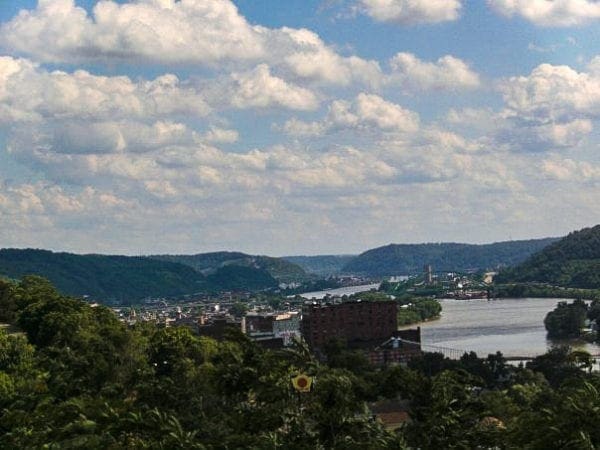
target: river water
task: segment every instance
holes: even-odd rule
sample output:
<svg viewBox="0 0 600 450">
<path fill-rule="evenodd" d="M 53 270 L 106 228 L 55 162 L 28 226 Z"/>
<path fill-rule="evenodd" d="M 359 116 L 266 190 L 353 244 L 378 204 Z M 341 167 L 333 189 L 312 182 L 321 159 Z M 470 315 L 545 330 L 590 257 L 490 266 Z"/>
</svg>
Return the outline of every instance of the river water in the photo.
<svg viewBox="0 0 600 450">
<path fill-rule="evenodd" d="M 307 299 L 320 299 L 324 298 L 328 294 L 334 296 L 338 295 L 340 296 L 347 295 L 351 295 L 360 292 L 370 291 L 372 289 L 378 289 L 381 284 L 377 283 L 375 284 L 360 285 L 354 286 L 350 286 L 339 288 L 320 291 L 310 292 L 299 294 L 303 297 Z"/>
<path fill-rule="evenodd" d="M 474 351 L 481 357 L 500 351 L 506 356 L 535 356 L 545 353 L 554 343 L 547 340 L 543 321 L 547 313 L 552 310 L 561 299 L 537 299 L 526 298 L 520 299 L 474 300 L 441 300 L 443 311 L 440 319 L 420 324 L 422 344 L 440 346 L 465 351 Z M 568 345 L 586 350 L 593 354 L 600 354 L 600 346 L 571 340 Z M 433 351 L 425 347 L 424 350 Z"/>
</svg>

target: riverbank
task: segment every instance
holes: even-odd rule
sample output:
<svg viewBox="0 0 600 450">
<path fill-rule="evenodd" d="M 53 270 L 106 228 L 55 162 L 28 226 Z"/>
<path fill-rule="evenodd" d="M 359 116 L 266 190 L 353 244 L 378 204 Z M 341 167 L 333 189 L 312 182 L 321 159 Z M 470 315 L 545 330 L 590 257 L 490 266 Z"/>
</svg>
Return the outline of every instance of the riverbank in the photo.
<svg viewBox="0 0 600 450">
<path fill-rule="evenodd" d="M 439 318 L 442 312 L 442 306 L 438 300 L 426 298 L 413 298 L 411 299 L 403 300 L 398 309 L 397 318 L 399 326 L 412 325 L 436 318 Z"/>
<path fill-rule="evenodd" d="M 419 325 L 440 320 L 441 316 L 442 315 L 437 315 L 437 316 L 421 320 L 408 322 L 402 322 L 398 321 L 398 329 L 404 329 L 415 326 L 416 325 L 421 326 Z"/>
<path fill-rule="evenodd" d="M 473 351 L 480 355 L 486 355 L 500 350 L 505 356 L 539 356 L 556 345 L 567 344 L 594 354 L 600 353 L 600 344 L 577 341 L 551 341 L 547 339 L 547 333 L 543 323 L 547 313 L 555 308 L 557 303 L 565 299 L 559 298 L 510 298 L 491 301 L 483 300 L 440 300 L 443 310 L 440 319 L 420 323 L 422 344 L 428 348 L 442 347 L 468 352 Z"/>
<path fill-rule="evenodd" d="M 552 298 L 571 299 L 600 300 L 600 289 L 586 289 L 551 286 L 543 284 L 531 283 L 516 283 L 514 284 L 495 285 L 493 288 L 492 297 L 501 299 L 504 298 Z"/>
</svg>

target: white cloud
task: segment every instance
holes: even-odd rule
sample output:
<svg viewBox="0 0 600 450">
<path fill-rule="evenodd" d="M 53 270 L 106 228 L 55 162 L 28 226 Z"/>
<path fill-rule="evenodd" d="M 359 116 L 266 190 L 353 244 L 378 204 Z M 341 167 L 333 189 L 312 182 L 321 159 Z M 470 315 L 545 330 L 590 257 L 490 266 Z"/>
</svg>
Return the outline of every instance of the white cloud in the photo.
<svg viewBox="0 0 600 450">
<path fill-rule="evenodd" d="M 474 130 L 485 132 L 496 129 L 505 122 L 505 117 L 490 108 L 472 108 L 469 107 L 460 109 L 452 108 L 446 113 L 445 120 L 446 122 L 455 126 L 459 126 Z"/>
<path fill-rule="evenodd" d="M 370 61 L 354 56 L 342 57 L 330 47 L 326 46 L 316 33 L 306 29 L 294 29 L 285 27 L 273 33 L 274 43 L 272 47 L 274 61 L 284 60 L 284 65 L 295 75 L 299 77 L 334 84 L 348 85 L 352 82 L 359 82 L 367 85 L 378 86 L 382 79 L 381 69 L 376 61 Z"/>
<path fill-rule="evenodd" d="M 568 122 L 558 123 L 529 123 L 523 124 L 519 123 L 517 118 L 512 125 L 500 130 L 495 137 L 499 143 L 508 145 L 512 148 L 532 152 L 545 152 L 551 150 L 566 149 L 578 146 L 594 128 L 589 120 L 579 119 Z"/>
<path fill-rule="evenodd" d="M 600 166 L 584 161 L 576 161 L 572 159 L 561 159 L 556 158 L 552 159 L 544 160 L 541 165 L 544 175 L 551 179 L 562 181 L 586 182 L 589 181 L 600 181 Z"/>
<path fill-rule="evenodd" d="M 112 121 L 102 122 L 90 122 L 69 122 L 52 127 L 53 135 L 51 142 L 52 149 L 58 153 L 90 153 L 97 154 L 129 151 L 134 152 L 141 152 L 148 151 L 158 148 L 192 142 L 194 138 L 193 133 L 183 124 L 165 121 L 158 121 L 150 125 L 134 122 L 116 122 Z"/>
<path fill-rule="evenodd" d="M 283 125 L 282 130 L 293 135 L 315 136 L 321 134 L 343 130 L 367 131 L 374 130 L 381 132 L 404 133 L 415 133 L 419 128 L 419 114 L 387 101 L 378 95 L 373 94 L 359 93 L 353 101 L 335 100 L 330 104 L 327 115 L 322 122 L 303 122 L 294 118 L 289 120 Z"/>
<path fill-rule="evenodd" d="M 451 21 L 458 19 L 462 5 L 460 0 L 360 0 L 359 4 L 367 15 L 378 21 L 396 23 L 405 25 Z"/>
<path fill-rule="evenodd" d="M 237 142 L 239 138 L 239 134 L 236 130 L 230 129 L 226 129 L 212 126 L 202 137 L 208 142 L 215 143 L 232 143 Z"/>
<path fill-rule="evenodd" d="M 600 3 L 594 0 L 488 0 L 488 4 L 496 11 L 503 15 L 510 17 L 516 15 L 520 16 L 537 25 L 563 27 L 580 25 L 600 19 Z"/>
<path fill-rule="evenodd" d="M 160 117 L 181 114 L 204 116 L 209 112 L 209 108 L 200 94 L 193 89 L 184 86 L 175 75 L 167 74 L 150 81 L 133 81 L 125 76 L 110 77 L 93 75 L 83 70 L 78 70 L 73 73 L 58 71 L 49 72 L 27 60 L 8 57 L 0 57 L 0 122 L 22 122 L 52 119 L 100 119 L 139 118 Z"/>
<path fill-rule="evenodd" d="M 550 120 L 569 120 L 581 116 L 600 116 L 600 74 L 578 72 L 567 66 L 556 66 L 548 64 L 542 64 L 534 69 L 529 76 L 511 77 L 502 84 L 501 89 L 505 102 L 510 109 L 516 112 L 524 119 Z"/>
<path fill-rule="evenodd" d="M 389 60 L 392 70 L 388 82 L 400 84 L 405 91 L 424 90 L 456 90 L 477 88 L 480 84 L 479 75 L 475 72 L 461 59 L 448 55 L 441 57 L 435 62 L 427 62 L 421 60 L 411 53 L 398 53 Z"/>
<path fill-rule="evenodd" d="M 398 105 L 387 101 L 377 95 L 361 93 L 357 96 L 352 105 L 348 105 L 341 102 L 334 102 L 331 107 L 328 116 L 334 127 L 375 127 L 383 130 L 405 132 L 416 132 L 419 126 L 419 119 L 417 114 Z"/>
<path fill-rule="evenodd" d="M 593 129 L 593 124 L 600 116 L 600 74 L 593 72 L 578 72 L 567 66 L 555 66 L 548 64 L 542 64 L 534 69 L 529 76 L 512 77 L 501 83 L 500 87 L 506 107 L 502 114 L 512 125 L 499 132 L 499 140 L 527 150 L 542 151 L 558 148 L 567 148 L 579 145 Z"/>
<path fill-rule="evenodd" d="M 309 30 L 288 28 L 272 29 L 248 23 L 230 0 L 203 0 L 173 1 L 140 0 L 132 3 L 120 4 L 110 0 L 99 0 L 90 16 L 83 8 L 76 7 L 73 0 L 41 0 L 35 10 L 26 10 L 0 26 L 0 42 L 8 51 L 29 55 L 43 62 L 61 62 L 116 61 L 169 64 L 193 64 L 216 67 L 228 64 L 244 69 L 252 65 L 264 63 L 284 69 L 293 77 L 320 82 L 345 85 L 355 81 L 372 86 L 380 82 L 381 72 L 377 62 L 354 56 L 342 56 L 321 40 L 317 34 Z"/>
<path fill-rule="evenodd" d="M 213 63 L 229 59 L 239 60 L 256 59 L 264 54 L 264 41 L 260 28 L 249 25 L 232 2 L 217 0 L 196 1 L 150 0 L 124 4 L 103 0 L 95 4 L 92 19 L 83 8 L 75 6 L 74 0 L 40 0 L 35 10 L 23 10 L 11 20 L 0 27 L 0 33 L 4 46 L 48 62 L 102 59 L 143 60 L 168 63 L 191 62 Z"/>
<path fill-rule="evenodd" d="M 271 75 L 269 67 L 265 64 L 261 64 L 251 71 L 244 73 L 235 73 L 231 75 L 232 83 L 230 96 L 230 101 L 233 106 L 239 108 L 263 108 L 275 106 L 298 110 L 310 110 L 315 109 L 318 105 L 318 101 L 316 97 L 310 90 L 288 83 L 282 79 Z"/>
<path fill-rule="evenodd" d="M 315 121 L 311 122 L 306 122 L 299 120 L 296 118 L 292 118 L 287 120 L 282 127 L 274 126 L 275 131 L 282 131 L 287 134 L 295 136 L 317 136 L 321 135 L 325 132 L 327 127 L 325 123 Z"/>
</svg>

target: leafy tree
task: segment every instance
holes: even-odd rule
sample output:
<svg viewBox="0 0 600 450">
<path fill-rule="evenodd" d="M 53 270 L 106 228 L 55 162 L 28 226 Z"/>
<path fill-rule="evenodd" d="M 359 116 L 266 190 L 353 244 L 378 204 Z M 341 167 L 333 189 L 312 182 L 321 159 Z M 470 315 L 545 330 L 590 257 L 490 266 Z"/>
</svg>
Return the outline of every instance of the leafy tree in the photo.
<svg viewBox="0 0 600 450">
<path fill-rule="evenodd" d="M 588 307 L 583 300 L 576 300 L 570 304 L 564 302 L 560 302 L 555 309 L 547 314 L 544 322 L 549 338 L 568 338 L 579 337 L 587 316 Z"/>
</svg>

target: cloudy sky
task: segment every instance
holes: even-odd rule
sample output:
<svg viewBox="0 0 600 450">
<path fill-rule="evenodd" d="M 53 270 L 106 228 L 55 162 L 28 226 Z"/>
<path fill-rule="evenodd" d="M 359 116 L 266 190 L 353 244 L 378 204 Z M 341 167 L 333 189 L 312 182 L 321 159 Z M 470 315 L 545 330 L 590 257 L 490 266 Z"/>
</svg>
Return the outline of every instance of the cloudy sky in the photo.
<svg viewBox="0 0 600 450">
<path fill-rule="evenodd" d="M 271 255 L 353 253 L 384 244 L 451 241 L 477 243 L 561 235 L 600 221 L 600 1 L 588 0 L 127 0 L 17 0 L 0 2 L 0 247 L 32 247 L 81 252 L 138 254 L 237 250 Z"/>
</svg>

